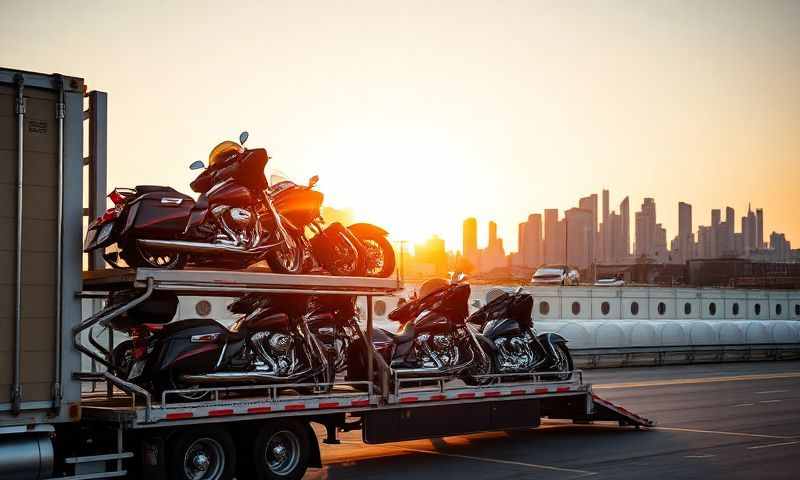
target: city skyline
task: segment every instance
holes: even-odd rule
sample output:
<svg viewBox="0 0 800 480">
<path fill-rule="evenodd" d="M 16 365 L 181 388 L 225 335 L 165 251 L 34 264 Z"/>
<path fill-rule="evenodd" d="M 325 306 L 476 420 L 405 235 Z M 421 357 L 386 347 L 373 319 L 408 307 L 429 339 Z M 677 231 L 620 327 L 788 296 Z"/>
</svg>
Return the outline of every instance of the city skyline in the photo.
<svg viewBox="0 0 800 480">
<path fill-rule="evenodd" d="M 748 203 L 747 211 L 737 220 L 735 207 L 725 206 L 724 222 L 721 208 L 710 209 L 710 223 L 706 225 L 701 219 L 694 221 L 692 204 L 678 201 L 678 231 L 669 236 L 658 214 L 656 198 L 645 197 L 633 217 L 633 241 L 631 241 L 629 197 L 625 195 L 617 209 L 611 209 L 610 190 L 603 189 L 600 196 L 594 193 L 578 199 L 577 206 L 564 210 L 562 215 L 558 209 L 546 208 L 539 212 L 531 212 L 526 220 L 517 224 L 517 249 L 503 250 L 503 239 L 497 237 L 497 224 L 489 219 L 487 233 L 489 240 L 484 249 L 478 241 L 479 222 L 472 216 L 462 222 L 462 255 L 476 271 L 488 271 L 500 267 L 519 267 L 532 268 L 541 264 L 568 263 L 583 268 L 593 264 L 631 263 L 641 257 L 660 263 L 680 263 L 697 258 L 742 257 L 776 261 L 785 261 L 797 256 L 797 250 L 791 251 L 791 241 L 783 232 L 773 231 L 767 234 L 764 225 L 765 213 L 763 208 L 752 209 L 752 204 Z M 442 239 L 441 252 L 446 247 Z"/>
</svg>

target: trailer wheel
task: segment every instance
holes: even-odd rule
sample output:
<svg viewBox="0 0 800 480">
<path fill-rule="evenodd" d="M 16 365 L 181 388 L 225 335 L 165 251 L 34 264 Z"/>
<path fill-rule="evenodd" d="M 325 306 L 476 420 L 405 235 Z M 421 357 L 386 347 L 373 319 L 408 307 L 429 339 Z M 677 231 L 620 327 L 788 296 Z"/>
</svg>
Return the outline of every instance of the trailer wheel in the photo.
<svg viewBox="0 0 800 480">
<path fill-rule="evenodd" d="M 260 431 L 253 447 L 253 459 L 257 480 L 298 480 L 302 478 L 308 466 L 311 447 L 309 439 L 305 428 L 300 423 L 289 421 L 267 422 Z"/>
<path fill-rule="evenodd" d="M 227 431 L 216 428 L 191 429 L 178 434 L 174 439 L 170 440 L 171 445 L 168 463 L 169 479 L 192 480 L 229 480 L 233 478 L 236 470 L 236 458 L 233 440 Z"/>
</svg>

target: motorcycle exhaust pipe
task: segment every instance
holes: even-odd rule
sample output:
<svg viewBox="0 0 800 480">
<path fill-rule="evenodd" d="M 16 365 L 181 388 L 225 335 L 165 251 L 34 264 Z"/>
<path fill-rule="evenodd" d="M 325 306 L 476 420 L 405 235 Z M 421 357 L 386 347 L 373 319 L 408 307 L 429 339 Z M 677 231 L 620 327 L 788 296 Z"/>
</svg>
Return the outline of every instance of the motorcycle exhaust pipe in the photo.
<svg viewBox="0 0 800 480">
<path fill-rule="evenodd" d="M 230 245 L 173 240 L 139 239 L 137 241 L 139 245 L 157 251 L 162 250 L 185 253 L 202 254 L 237 254 L 245 256 L 251 256 L 255 253 L 243 247 Z"/>
<path fill-rule="evenodd" d="M 409 377 L 419 376 L 436 375 L 436 376 L 453 374 L 463 370 L 471 365 L 474 359 L 474 358 L 460 365 L 443 370 L 435 367 L 427 368 L 405 369 L 396 369 L 396 371 L 400 377 L 410 376 Z"/>
<path fill-rule="evenodd" d="M 256 371 L 244 372 L 217 372 L 202 374 L 184 374 L 179 377 L 181 381 L 190 384 L 216 384 L 239 383 L 257 383 L 261 382 L 282 383 L 287 383 L 312 374 L 312 368 L 309 368 L 288 376 L 278 376 L 271 374 Z"/>
</svg>

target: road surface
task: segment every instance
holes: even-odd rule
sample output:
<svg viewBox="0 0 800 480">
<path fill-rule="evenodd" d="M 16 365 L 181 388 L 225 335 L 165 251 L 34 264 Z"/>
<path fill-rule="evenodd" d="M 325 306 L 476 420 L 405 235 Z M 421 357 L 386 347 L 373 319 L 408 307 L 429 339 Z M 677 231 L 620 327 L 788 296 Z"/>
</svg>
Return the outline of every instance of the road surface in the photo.
<svg viewBox="0 0 800 480">
<path fill-rule="evenodd" d="M 541 428 L 515 433 L 490 433 L 367 446 L 360 441 L 360 431 L 341 435 L 342 445 L 321 445 L 324 469 L 309 469 L 305 479 L 437 479 L 571 479 L 585 477 L 619 479 L 663 478 L 668 479 L 800 479 L 800 362 L 762 362 L 754 363 L 592 370 L 585 371 L 585 379 L 592 384 L 599 395 L 657 422 L 657 428 L 638 431 L 609 424 L 582 425 L 544 420 Z"/>
</svg>

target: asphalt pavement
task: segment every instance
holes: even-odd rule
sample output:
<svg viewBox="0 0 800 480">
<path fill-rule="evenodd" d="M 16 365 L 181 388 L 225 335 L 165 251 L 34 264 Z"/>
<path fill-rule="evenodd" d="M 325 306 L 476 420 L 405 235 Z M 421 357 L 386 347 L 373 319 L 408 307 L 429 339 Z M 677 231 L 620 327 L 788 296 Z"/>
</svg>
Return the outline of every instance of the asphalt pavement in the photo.
<svg viewBox="0 0 800 480">
<path fill-rule="evenodd" d="M 513 433 L 498 432 L 377 445 L 365 445 L 360 440 L 360 431 L 341 435 L 342 445 L 321 445 L 324 468 L 308 470 L 306 479 L 469 479 L 474 478 L 497 479 L 535 478 L 564 480 L 585 477 L 623 479 L 800 479 L 800 362 L 759 362 L 730 364 L 590 370 L 585 371 L 585 381 L 594 385 L 595 393 L 634 412 L 656 421 L 658 427 L 638 430 L 609 423 L 576 425 L 569 422 L 543 420 L 541 428 Z"/>
</svg>

